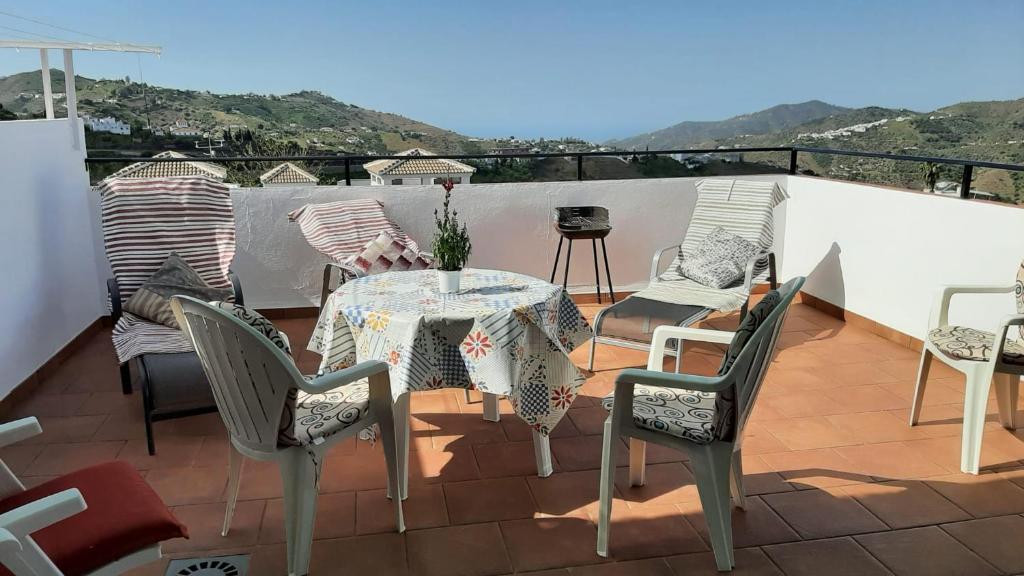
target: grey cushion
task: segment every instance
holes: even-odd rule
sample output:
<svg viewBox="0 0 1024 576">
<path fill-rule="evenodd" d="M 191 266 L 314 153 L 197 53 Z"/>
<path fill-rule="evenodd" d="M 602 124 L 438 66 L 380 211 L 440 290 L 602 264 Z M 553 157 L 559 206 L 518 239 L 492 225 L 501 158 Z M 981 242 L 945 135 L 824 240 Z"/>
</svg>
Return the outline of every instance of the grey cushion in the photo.
<svg viewBox="0 0 1024 576">
<path fill-rule="evenodd" d="M 169 299 L 176 295 L 184 295 L 206 301 L 215 300 L 226 300 L 233 297 L 233 291 L 229 288 L 217 288 L 209 286 L 192 267 L 187 264 L 178 254 L 172 252 L 160 267 L 124 304 L 124 310 L 137 316 L 174 328 L 180 328 L 172 312 Z"/>
<path fill-rule="evenodd" d="M 703 285 L 715 288 L 724 288 L 730 286 L 743 277 L 746 263 L 762 251 L 760 246 L 726 230 L 721 227 L 717 227 L 704 238 L 692 254 L 685 256 L 680 263 L 679 271 L 683 276 Z"/>
</svg>

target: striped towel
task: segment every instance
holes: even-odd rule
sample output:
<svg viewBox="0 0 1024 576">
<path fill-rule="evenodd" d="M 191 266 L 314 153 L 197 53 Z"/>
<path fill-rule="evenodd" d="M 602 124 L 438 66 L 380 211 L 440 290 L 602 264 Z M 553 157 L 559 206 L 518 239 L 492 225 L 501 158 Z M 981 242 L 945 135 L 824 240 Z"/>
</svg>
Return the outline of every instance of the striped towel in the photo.
<svg viewBox="0 0 1024 576">
<path fill-rule="evenodd" d="M 697 305 L 725 312 L 737 310 L 746 302 L 749 294 L 740 281 L 732 287 L 717 289 L 704 286 L 682 276 L 678 270 L 684 256 L 693 253 L 702 240 L 716 228 L 720 227 L 762 247 L 763 251 L 770 251 L 773 245 L 773 209 L 788 197 L 783 189 L 776 182 L 721 179 L 705 179 L 697 182 L 698 198 L 683 243 L 667 270 L 647 288 L 636 293 L 635 296 L 675 304 Z M 755 268 L 755 279 L 763 277 L 767 269 L 767 262 Z"/>
<path fill-rule="evenodd" d="M 381 203 L 373 199 L 356 199 L 320 204 L 308 204 L 290 213 L 289 219 L 299 224 L 301 232 L 312 247 L 337 262 L 344 262 L 362 251 L 367 244 L 377 238 L 381 232 L 386 231 L 394 238 L 417 253 L 421 253 L 417 244 L 386 216 Z"/>
<path fill-rule="evenodd" d="M 235 225 L 230 191 L 222 182 L 203 177 L 177 177 L 150 179 L 110 179 L 97 188 L 101 196 L 101 223 L 107 256 L 123 303 L 165 262 L 171 252 L 175 252 L 212 287 L 231 288 L 228 271 L 235 252 Z M 168 353 L 188 351 L 192 348 L 177 330 L 126 314 L 119 321 L 114 331 L 114 343 L 120 360 L 124 362 L 142 353 Z"/>
</svg>

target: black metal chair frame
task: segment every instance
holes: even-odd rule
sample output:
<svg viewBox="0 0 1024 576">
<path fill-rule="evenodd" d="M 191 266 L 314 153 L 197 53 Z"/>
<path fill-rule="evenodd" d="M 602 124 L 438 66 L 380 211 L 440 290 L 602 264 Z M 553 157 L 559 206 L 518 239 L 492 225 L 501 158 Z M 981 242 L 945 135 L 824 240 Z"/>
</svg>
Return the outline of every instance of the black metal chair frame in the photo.
<svg viewBox="0 0 1024 576">
<path fill-rule="evenodd" d="M 138 376 L 139 385 L 143 399 L 143 408 L 148 454 L 155 455 L 155 441 L 152 426 L 154 422 L 209 413 L 218 411 L 211 392 L 209 405 L 179 410 L 160 410 L 154 403 L 150 368 L 147 364 L 147 358 L 153 354 L 143 354 L 120 365 L 120 377 L 123 394 L 133 394 L 133 384 L 131 372 L 131 364 L 135 365 Z M 112 321 L 115 325 L 123 313 L 119 286 L 114 278 L 108 278 L 107 283 L 108 294 L 110 301 Z M 228 276 L 231 282 L 236 303 L 243 304 L 243 296 L 239 278 L 230 270 Z M 195 352 L 184 352 L 173 355 L 177 356 L 188 357 L 187 361 L 194 364 L 202 374 L 202 367 L 199 359 Z"/>
</svg>

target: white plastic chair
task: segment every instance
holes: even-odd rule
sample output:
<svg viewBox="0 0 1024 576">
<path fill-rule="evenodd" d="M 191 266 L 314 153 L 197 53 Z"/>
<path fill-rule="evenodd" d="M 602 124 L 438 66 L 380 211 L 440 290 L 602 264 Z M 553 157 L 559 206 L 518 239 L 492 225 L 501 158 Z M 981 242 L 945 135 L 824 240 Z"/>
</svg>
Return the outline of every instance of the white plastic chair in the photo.
<svg viewBox="0 0 1024 576">
<path fill-rule="evenodd" d="M 804 282 L 803 276 L 788 282 L 779 289 L 776 303 L 772 306 L 768 295 L 746 315 L 737 332 L 696 329 L 687 327 L 661 326 L 655 329 L 646 370 L 624 369 L 616 379 L 610 414 L 604 426 L 597 553 L 608 557 L 616 447 L 620 437 L 629 437 L 629 477 L 631 486 L 642 486 L 645 481 L 645 446 L 650 442 L 687 452 L 694 475 L 718 569 L 726 572 L 734 567 L 730 501 L 730 491 L 737 507 L 744 508 L 744 498 L 741 448 L 744 428 L 775 350 L 776 342 L 790 304 Z M 662 372 L 669 340 L 688 340 L 730 345 L 723 367 L 717 377 Z"/>
<path fill-rule="evenodd" d="M 966 379 L 961 454 L 961 472 L 979 474 L 981 451 L 990 387 L 995 384 L 1000 421 L 1005 428 L 1016 429 L 1017 421 L 1016 416 L 1020 379 L 1024 372 L 1024 344 L 1006 339 L 1011 327 L 1019 327 L 1024 338 L 1024 262 L 1016 286 L 988 286 L 968 285 L 944 287 L 935 302 L 922 352 L 910 420 L 911 427 L 918 423 L 932 358 L 936 358 L 952 368 L 964 374 Z M 959 294 L 1005 294 L 1017 292 L 1019 313 L 1005 316 L 992 333 L 948 324 L 948 315 L 952 296 Z"/>
<path fill-rule="evenodd" d="M 399 474 L 392 401 L 387 364 L 379 361 L 369 361 L 310 380 L 302 376 L 291 359 L 267 337 L 229 313 L 194 299 L 180 296 L 172 298 L 172 307 L 179 322 L 192 340 L 212 386 L 221 416 L 230 434 L 228 499 L 222 534 L 227 534 L 238 497 L 244 456 L 257 460 L 271 460 L 278 462 L 283 482 L 289 575 L 308 574 L 319 483 L 325 454 L 334 445 L 374 424 L 379 425 L 388 470 L 388 494 L 398 494 Z M 338 405 L 330 411 L 331 421 L 325 421 L 322 412 L 305 414 L 296 410 L 296 397 L 303 393 L 316 395 L 312 403 L 333 402 Z M 399 533 L 405 530 L 400 498 L 393 498 L 395 522 Z M 288 433 L 288 442 L 282 442 L 282 432 Z"/>
<path fill-rule="evenodd" d="M 80 490 L 76 488 L 63 490 L 19 506 L 0 515 L 0 564 L 17 576 L 62 576 L 63 572 L 36 541 L 38 532 L 86 511 L 87 504 Z M 161 547 L 158 542 L 131 552 L 90 572 L 90 576 L 113 576 L 161 559 Z M 42 430 L 36 418 L 30 417 L 0 425 L 0 447 L 4 447 L 40 434 Z M 25 492 L 25 487 L 4 463 L 0 460 L 0 500 Z M 95 514 L 116 514 L 115 510 L 94 509 L 90 511 Z M 95 549 L 82 550 L 82 554 L 96 554 Z M 152 497 L 160 505 L 158 497 L 153 493 Z M 123 498 L 132 498 L 127 494 L 123 494 Z M 74 474 L 89 472 L 84 470 Z"/>
</svg>

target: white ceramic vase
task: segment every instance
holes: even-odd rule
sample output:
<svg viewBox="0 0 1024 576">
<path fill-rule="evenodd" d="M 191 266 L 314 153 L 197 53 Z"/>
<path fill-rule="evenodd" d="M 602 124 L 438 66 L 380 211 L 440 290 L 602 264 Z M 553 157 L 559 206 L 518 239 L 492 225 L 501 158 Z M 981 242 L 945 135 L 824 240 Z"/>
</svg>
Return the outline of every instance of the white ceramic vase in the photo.
<svg viewBox="0 0 1024 576">
<path fill-rule="evenodd" d="M 460 291 L 460 286 L 462 270 L 451 271 L 437 270 L 438 280 L 439 292 L 444 293 L 454 293 Z"/>
</svg>

